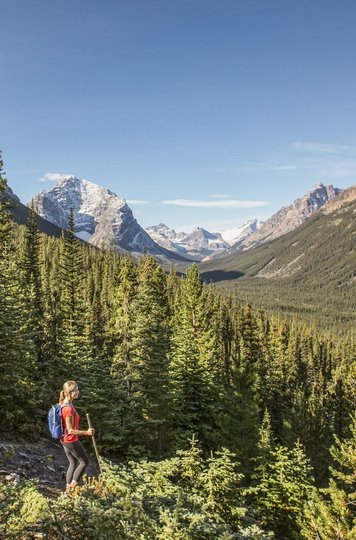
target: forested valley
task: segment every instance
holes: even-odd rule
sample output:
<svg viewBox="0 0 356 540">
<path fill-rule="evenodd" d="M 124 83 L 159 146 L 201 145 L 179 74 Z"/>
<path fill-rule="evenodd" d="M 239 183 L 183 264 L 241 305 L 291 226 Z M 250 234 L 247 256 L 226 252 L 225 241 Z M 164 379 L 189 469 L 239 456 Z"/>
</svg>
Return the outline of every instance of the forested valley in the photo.
<svg viewBox="0 0 356 540">
<path fill-rule="evenodd" d="M 0 484 L 0 538 L 25 539 L 33 538 L 83 540 L 91 539 L 174 540 L 292 539 L 327 540 L 355 538 L 356 417 L 355 412 L 355 346 L 353 334 L 334 336 L 297 321 L 290 321 L 238 301 L 234 295 L 221 295 L 211 286 L 203 286 L 196 266 L 191 266 L 184 277 L 178 277 L 173 267 L 167 272 L 149 255 L 135 261 L 116 252 L 98 250 L 75 238 L 75 224 L 71 218 L 65 238 L 57 239 L 38 233 L 34 211 L 26 228 L 13 224 L 6 203 L 2 197 L 0 201 L 0 282 L 1 440 L 36 441 L 49 436 L 46 423 L 47 411 L 56 402 L 64 380 L 76 380 L 82 393 L 75 405 L 85 423 L 85 413 L 90 412 L 103 465 L 102 477 L 85 482 L 72 497 L 45 498 L 34 481 Z M 7 181 L 0 175 L 0 197 Z"/>
</svg>

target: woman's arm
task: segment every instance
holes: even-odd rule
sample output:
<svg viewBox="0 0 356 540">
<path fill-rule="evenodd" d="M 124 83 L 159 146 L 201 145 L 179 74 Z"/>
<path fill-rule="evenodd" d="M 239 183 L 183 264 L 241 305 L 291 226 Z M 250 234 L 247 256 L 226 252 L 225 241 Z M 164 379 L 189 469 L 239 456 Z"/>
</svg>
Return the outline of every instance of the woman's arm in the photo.
<svg viewBox="0 0 356 540">
<path fill-rule="evenodd" d="M 66 425 L 67 433 L 71 435 L 80 435 L 91 436 L 94 434 L 94 430 L 95 429 L 91 428 L 85 431 L 74 429 L 73 424 L 73 416 L 67 416 L 65 420 L 66 420 Z"/>
</svg>

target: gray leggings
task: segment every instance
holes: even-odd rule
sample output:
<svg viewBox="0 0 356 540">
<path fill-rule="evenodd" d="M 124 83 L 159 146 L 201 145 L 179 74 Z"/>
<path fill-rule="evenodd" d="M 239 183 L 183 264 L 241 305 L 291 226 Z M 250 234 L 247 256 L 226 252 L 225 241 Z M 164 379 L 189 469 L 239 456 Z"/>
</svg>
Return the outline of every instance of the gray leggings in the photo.
<svg viewBox="0 0 356 540">
<path fill-rule="evenodd" d="M 62 445 L 67 458 L 69 462 L 69 466 L 67 470 L 66 477 L 66 481 L 68 485 L 73 481 L 79 482 L 89 462 L 87 455 L 82 445 L 79 441 L 76 441 L 71 443 L 66 443 L 62 442 Z"/>
</svg>

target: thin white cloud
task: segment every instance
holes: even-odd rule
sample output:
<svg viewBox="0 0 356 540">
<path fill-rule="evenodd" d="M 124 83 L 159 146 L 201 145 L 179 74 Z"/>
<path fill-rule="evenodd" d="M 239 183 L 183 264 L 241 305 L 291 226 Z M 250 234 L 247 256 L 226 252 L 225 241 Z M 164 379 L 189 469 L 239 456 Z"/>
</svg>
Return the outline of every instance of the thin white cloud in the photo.
<svg viewBox="0 0 356 540">
<path fill-rule="evenodd" d="M 290 164 L 292 165 L 283 165 L 272 167 L 274 169 L 272 170 L 281 171 L 296 170 L 297 168 L 298 167 L 294 164 Z"/>
<path fill-rule="evenodd" d="M 231 195 L 225 194 L 212 194 L 207 196 L 210 198 L 219 199 L 227 199 L 231 198 Z"/>
<path fill-rule="evenodd" d="M 298 167 L 299 171 L 305 171 L 309 178 L 312 174 L 315 178 L 318 178 L 324 182 L 337 182 L 341 179 L 354 178 L 356 174 L 356 146 L 352 144 L 334 144 L 312 141 L 296 141 L 290 146 L 294 151 L 299 153 L 298 158 Z"/>
<path fill-rule="evenodd" d="M 228 200 L 208 201 L 197 200 L 183 199 L 174 199 L 172 200 L 166 200 L 162 201 L 162 204 L 176 206 L 188 207 L 193 208 L 220 208 L 224 209 L 229 208 L 254 208 L 268 205 L 270 203 L 266 201 L 258 201 L 240 200 L 232 199 Z"/>
<path fill-rule="evenodd" d="M 48 182 L 46 181 L 55 182 L 59 182 L 66 179 L 71 177 L 75 175 L 71 174 L 67 174 L 50 172 L 46 172 L 43 176 L 39 178 L 40 183 L 41 182 Z"/>
<path fill-rule="evenodd" d="M 298 169 L 296 163 L 277 162 L 249 162 L 239 167 L 235 167 L 228 169 L 220 169 L 219 172 L 226 173 L 260 173 L 274 171 L 290 171 Z"/>
<path fill-rule="evenodd" d="M 133 205 L 144 205 L 149 203 L 149 201 L 145 200 L 138 200 L 132 199 L 134 200 L 126 200 L 127 203 Z"/>
<path fill-rule="evenodd" d="M 342 154 L 347 153 L 355 149 L 350 145 L 346 145 L 332 144 L 314 141 L 297 141 L 292 144 L 292 148 L 297 151 L 302 152 L 321 155 Z"/>
</svg>

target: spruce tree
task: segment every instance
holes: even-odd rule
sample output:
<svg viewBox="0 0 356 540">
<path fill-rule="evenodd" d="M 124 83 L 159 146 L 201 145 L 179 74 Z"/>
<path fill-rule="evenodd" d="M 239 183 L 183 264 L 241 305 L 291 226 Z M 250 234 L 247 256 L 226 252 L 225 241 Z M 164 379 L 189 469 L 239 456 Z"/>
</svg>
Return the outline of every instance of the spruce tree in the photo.
<svg viewBox="0 0 356 540">
<path fill-rule="evenodd" d="M 226 379 L 223 400 L 223 409 L 219 419 L 223 435 L 223 444 L 236 454 L 241 465 L 242 471 L 248 478 L 251 473 L 251 461 L 255 455 L 258 438 L 259 418 L 259 381 L 257 369 L 259 358 L 261 353 L 259 335 L 256 317 L 252 310 L 251 305 L 241 309 L 235 305 L 232 317 L 232 336 L 230 352 L 229 368 Z"/>
<path fill-rule="evenodd" d="M 139 428 L 143 424 L 138 403 L 134 395 L 134 366 L 132 350 L 133 330 L 133 300 L 136 294 L 137 284 L 136 268 L 128 257 L 123 257 L 120 261 L 120 265 L 111 301 L 111 315 L 108 325 L 107 353 L 111 359 L 111 373 L 118 392 L 120 409 L 116 419 L 119 430 L 119 435 L 116 440 L 116 448 L 119 454 L 134 457 L 141 456 L 144 452 L 142 441 L 142 434 Z"/>
<path fill-rule="evenodd" d="M 87 342 L 84 336 L 88 305 L 85 304 L 85 279 L 83 261 L 83 249 L 79 241 L 75 235 L 75 227 L 73 210 L 71 210 L 69 215 L 68 226 L 62 247 L 62 252 L 60 257 L 61 315 L 61 332 L 60 369 L 62 377 L 66 380 L 78 380 L 78 383 L 85 380 L 85 374 L 84 369 L 88 362 L 88 356 L 90 353 Z"/>
<path fill-rule="evenodd" d="M 350 429 L 351 436 L 343 441 L 335 436 L 335 443 L 330 451 L 335 463 L 330 469 L 331 478 L 327 489 L 314 490 L 313 497 L 310 501 L 306 501 L 304 509 L 304 515 L 300 518 L 302 534 L 302 538 L 309 540 L 351 540 L 355 539 L 356 521 L 356 494 L 355 490 L 356 482 L 356 414 L 353 413 Z"/>
<path fill-rule="evenodd" d="M 312 492 L 312 471 L 309 461 L 306 457 L 301 444 L 297 442 L 291 450 L 280 445 L 271 451 L 271 458 L 266 467 L 262 468 L 263 474 L 255 490 L 255 504 L 261 524 L 267 528 L 273 530 L 278 538 L 297 538 L 300 530 L 299 521 L 306 500 L 310 499 Z"/>
<path fill-rule="evenodd" d="M 173 327 L 173 343 L 170 366 L 170 376 L 172 387 L 172 401 L 174 417 L 172 425 L 174 437 L 178 448 L 195 433 L 198 437 L 204 449 L 213 448 L 215 435 L 214 406 L 214 392 L 210 370 L 214 358 L 215 346 L 215 337 L 208 318 L 204 302 L 205 298 L 203 288 L 197 268 L 194 264 L 187 272 L 186 278 L 182 283 L 182 290 L 175 312 Z"/>
<path fill-rule="evenodd" d="M 0 361 L 2 369 L 1 374 L 0 406 L 2 413 L 1 432 L 11 436 L 23 434 L 30 435 L 38 428 L 38 417 L 34 412 L 35 397 L 39 387 L 35 385 L 36 375 L 36 362 L 34 346 L 31 331 L 29 327 L 29 313 L 21 286 L 20 274 L 22 270 L 18 258 L 13 233 L 13 224 L 8 209 L 8 204 L 4 197 L 4 192 L 7 186 L 3 173 L 3 164 L 0 153 Z"/>
<path fill-rule="evenodd" d="M 170 330 L 167 324 L 169 309 L 165 275 L 160 267 L 152 257 L 144 256 L 138 264 L 137 291 L 132 303 L 132 352 L 131 356 L 132 368 L 131 374 L 133 398 L 136 402 L 141 416 L 141 430 L 145 447 L 155 455 L 160 455 L 164 451 L 167 437 L 168 421 L 170 415 L 169 404 L 168 369 L 168 356 L 170 345 Z"/>
<path fill-rule="evenodd" d="M 30 315 L 30 323 L 33 335 L 33 338 L 36 350 L 39 372 L 42 378 L 42 384 L 45 380 L 46 375 L 43 357 L 44 336 L 43 333 L 43 318 L 44 314 L 42 298 L 43 298 L 43 290 L 41 281 L 40 260 L 40 245 L 41 239 L 37 224 L 33 201 L 29 210 L 29 217 L 25 231 L 25 243 L 23 257 L 23 285 Z"/>
</svg>

